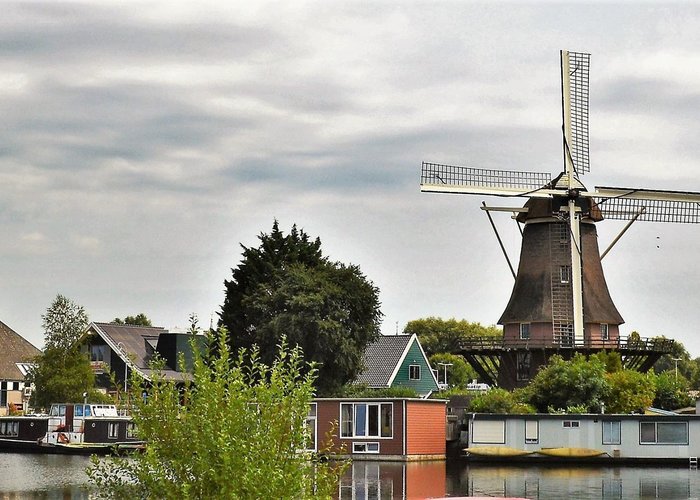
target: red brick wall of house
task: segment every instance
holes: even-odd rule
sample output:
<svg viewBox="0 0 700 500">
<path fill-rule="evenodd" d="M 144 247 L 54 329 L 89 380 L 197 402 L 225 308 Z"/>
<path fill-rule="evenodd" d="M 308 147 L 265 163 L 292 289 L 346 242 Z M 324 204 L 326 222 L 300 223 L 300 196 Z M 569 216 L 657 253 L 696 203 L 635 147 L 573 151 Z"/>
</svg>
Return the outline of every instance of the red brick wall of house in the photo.
<svg viewBox="0 0 700 500">
<path fill-rule="evenodd" d="M 407 455 L 416 455 L 420 454 L 433 455 L 445 455 L 446 451 L 446 403 L 442 401 L 416 401 L 407 401 Z"/>
</svg>

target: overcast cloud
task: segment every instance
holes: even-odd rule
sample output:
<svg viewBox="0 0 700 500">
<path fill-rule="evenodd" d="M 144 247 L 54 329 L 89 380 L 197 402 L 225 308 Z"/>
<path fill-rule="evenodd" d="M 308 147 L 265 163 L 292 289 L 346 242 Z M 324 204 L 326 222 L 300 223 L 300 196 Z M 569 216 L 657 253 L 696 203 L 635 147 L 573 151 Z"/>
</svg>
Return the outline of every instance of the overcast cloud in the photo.
<svg viewBox="0 0 700 500">
<path fill-rule="evenodd" d="M 0 257 L 0 319 L 35 344 L 42 346 L 41 315 L 59 291 L 85 306 L 92 320 L 104 321 L 144 312 L 159 326 L 184 327 L 192 311 L 206 327 L 223 302 L 223 282 L 240 260 L 240 243 L 249 246 L 278 219 L 285 232 L 295 223 L 323 241 L 323 250 L 333 259 L 357 264 L 380 289 L 386 334 L 412 319 L 433 315 L 495 324 L 508 300 L 513 281 L 477 197 L 419 194 L 421 160 L 494 168 L 559 172 L 561 168 L 559 49 L 591 52 L 591 173 L 583 179 L 587 186 L 610 185 L 700 191 L 700 6 L 682 3 L 624 3 L 316 2 L 266 2 L 241 5 L 101 2 L 4 4 L 0 24 Z M 610 291 L 626 322 L 622 333 L 638 330 L 642 336 L 666 335 L 682 341 L 695 357 L 700 355 L 700 268 L 695 264 L 700 247 L 700 226 L 638 223 L 603 262 Z M 505 215 L 496 218 L 512 257 L 517 260 L 520 233 Z M 608 221 L 597 225 L 603 249 L 624 224 Z"/>
</svg>

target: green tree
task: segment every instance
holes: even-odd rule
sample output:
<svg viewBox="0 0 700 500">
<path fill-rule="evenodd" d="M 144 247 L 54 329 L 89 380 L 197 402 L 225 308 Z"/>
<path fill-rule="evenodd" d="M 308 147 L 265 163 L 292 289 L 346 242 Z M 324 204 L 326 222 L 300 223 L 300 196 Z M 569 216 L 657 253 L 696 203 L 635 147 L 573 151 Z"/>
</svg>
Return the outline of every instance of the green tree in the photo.
<svg viewBox="0 0 700 500">
<path fill-rule="evenodd" d="M 226 295 L 220 314 L 220 323 L 231 332 L 230 340 L 233 350 L 259 345 L 261 359 L 268 363 L 272 362 L 278 341 L 285 335 L 291 345 L 301 346 L 308 361 L 318 362 L 320 368 L 316 386 L 320 394 L 331 394 L 356 377 L 362 369 L 361 362 L 365 347 L 379 335 L 381 315 L 377 289 L 361 272 L 359 267 L 330 261 L 322 255 L 320 239 L 311 240 L 307 234 L 293 226 L 289 235 L 282 234 L 275 220 L 271 233 L 259 235 L 260 245 L 256 248 L 243 247 L 243 257 L 237 268 L 232 269 L 232 279 L 225 281 Z"/>
<path fill-rule="evenodd" d="M 607 373 L 614 373 L 619 371 L 623 369 L 621 357 L 619 353 L 614 351 L 601 351 L 597 353 L 590 356 L 595 357 L 599 359 L 604 365 Z"/>
<path fill-rule="evenodd" d="M 451 387 L 465 388 L 472 380 L 477 379 L 477 375 L 473 368 L 466 362 L 462 356 L 446 353 L 438 353 L 430 356 L 429 360 L 432 367 L 438 371 L 438 380 L 444 381 L 445 375 L 445 366 L 442 366 L 438 363 L 448 364 L 447 368 L 447 383 Z"/>
<path fill-rule="evenodd" d="M 464 340 L 476 337 L 502 337 L 502 330 L 494 325 L 484 326 L 477 322 L 471 322 L 464 320 L 457 320 L 453 318 L 446 320 L 435 317 L 426 318 L 409 321 L 404 329 L 405 334 L 417 334 L 423 348 L 428 356 L 438 353 L 451 353 L 459 349 L 460 343 Z"/>
<path fill-rule="evenodd" d="M 34 361 L 34 365 L 28 374 L 27 381 L 35 386 L 30 405 L 35 408 L 48 409 L 52 403 L 65 402 L 79 402 L 84 400 L 84 393 L 88 394 L 90 401 L 99 402 L 105 398 L 95 390 L 95 378 L 87 356 L 78 349 L 72 349 L 64 351 L 54 347 L 47 347 Z"/>
<path fill-rule="evenodd" d="M 80 352 L 77 341 L 87 329 L 88 319 L 85 309 L 59 293 L 42 317 L 45 337 L 45 349 L 34 361 L 34 365 L 28 375 L 28 382 L 36 385 L 32 396 L 31 405 L 40 408 L 48 408 L 51 403 L 82 401 L 86 392 L 92 400 L 102 400 L 95 389 L 95 379 L 87 355 Z"/>
<path fill-rule="evenodd" d="M 151 321 L 144 313 L 140 313 L 134 316 L 126 316 L 124 319 L 116 318 L 110 323 L 124 325 L 144 326 L 149 327 L 153 326 Z"/>
<path fill-rule="evenodd" d="M 589 360 L 582 354 L 577 353 L 571 360 L 565 360 L 559 355 L 552 356 L 548 364 L 542 367 L 527 387 L 528 401 L 540 412 L 546 412 L 549 408 L 558 409 L 582 405 L 592 412 L 598 412 L 609 387 L 605 375 L 606 371 L 604 363 L 598 358 L 594 356 Z"/>
<path fill-rule="evenodd" d="M 688 393 L 688 381 L 681 375 L 676 376 L 675 371 L 667 371 L 658 374 L 656 377 L 655 392 L 653 399 L 653 406 L 665 410 L 674 410 L 689 406 L 693 403 L 692 399 Z"/>
<path fill-rule="evenodd" d="M 240 349 L 236 358 L 230 353 L 226 333 L 222 332 L 218 340 L 218 355 L 205 362 L 193 342 L 195 353 L 193 377 L 181 393 L 173 381 L 166 379 L 156 371 L 146 400 L 136 397 L 134 419 L 139 436 L 148 442 L 145 452 L 128 457 L 94 458 L 87 475 L 105 497 L 120 498 L 198 499 L 203 498 L 288 498 L 331 497 L 336 490 L 341 464 L 315 459 L 313 455 L 304 452 L 309 436 L 305 423 L 317 373 L 313 367 L 305 366 L 300 348 L 288 349 L 283 338 L 271 366 L 261 362 L 259 351 Z M 142 381 L 136 380 L 135 396 L 146 390 Z"/>
<path fill-rule="evenodd" d="M 88 317 L 83 307 L 77 304 L 68 298 L 58 293 L 57 296 L 42 317 L 42 325 L 44 330 L 45 342 L 45 348 L 55 348 L 66 351 L 73 347 L 86 331 L 88 324 Z"/>
<path fill-rule="evenodd" d="M 653 374 L 645 374 L 632 370 L 625 369 L 606 374 L 609 387 L 608 393 L 604 399 L 605 405 L 605 411 L 609 413 L 626 413 L 639 412 L 650 406 L 653 402 L 656 388 Z"/>
<path fill-rule="evenodd" d="M 474 397 L 470 402 L 467 411 L 481 413 L 516 414 L 529 414 L 534 413 L 534 408 L 530 405 L 519 400 L 518 393 L 508 391 L 501 388 L 493 388 L 488 391 Z"/>
</svg>

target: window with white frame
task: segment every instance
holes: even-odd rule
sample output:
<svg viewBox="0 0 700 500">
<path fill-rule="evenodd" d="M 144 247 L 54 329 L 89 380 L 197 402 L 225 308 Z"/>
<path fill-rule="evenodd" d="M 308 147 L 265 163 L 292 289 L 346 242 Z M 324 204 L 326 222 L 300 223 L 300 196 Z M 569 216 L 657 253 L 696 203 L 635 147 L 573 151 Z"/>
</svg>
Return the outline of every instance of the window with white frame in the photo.
<svg viewBox="0 0 700 500">
<path fill-rule="evenodd" d="M 640 422 L 640 444 L 688 444 L 688 422 Z"/>
<path fill-rule="evenodd" d="M 420 380 L 421 378 L 421 369 L 420 365 L 409 365 L 409 379 L 412 380 Z"/>
<path fill-rule="evenodd" d="M 567 420 L 563 421 L 563 427 L 566 428 L 579 428 L 580 426 L 580 421 L 576 421 Z"/>
<path fill-rule="evenodd" d="M 610 421 L 602 421 L 602 444 L 615 445 L 621 444 L 621 422 L 618 420 L 612 420 Z"/>
<path fill-rule="evenodd" d="M 365 437 L 390 438 L 393 436 L 393 403 L 341 403 L 341 420 L 340 425 L 342 438 Z"/>
<path fill-rule="evenodd" d="M 537 420 L 525 420 L 525 442 L 529 444 L 535 444 L 539 442 L 539 424 Z"/>
<path fill-rule="evenodd" d="M 605 341 L 609 340 L 609 325 L 607 324 L 601 324 L 600 326 L 601 334 L 601 338 L 604 342 Z"/>
<path fill-rule="evenodd" d="M 305 428 L 307 433 L 306 450 L 311 451 L 317 451 L 317 404 L 312 402 L 309 406 L 309 411 L 305 420 Z"/>
<path fill-rule="evenodd" d="M 379 442 L 354 442 L 352 448 L 352 453 L 379 453 Z"/>
<path fill-rule="evenodd" d="M 519 331 L 520 339 L 521 339 L 525 340 L 530 339 L 530 323 L 520 323 L 519 327 Z"/>
<path fill-rule="evenodd" d="M 108 425 L 108 438 L 111 439 L 117 439 L 118 435 L 118 423 L 116 422 L 109 422 Z"/>
<path fill-rule="evenodd" d="M 567 265 L 564 265 L 560 266 L 560 282 L 563 283 L 567 283 L 571 282 L 572 273 L 571 268 L 571 266 Z"/>
</svg>

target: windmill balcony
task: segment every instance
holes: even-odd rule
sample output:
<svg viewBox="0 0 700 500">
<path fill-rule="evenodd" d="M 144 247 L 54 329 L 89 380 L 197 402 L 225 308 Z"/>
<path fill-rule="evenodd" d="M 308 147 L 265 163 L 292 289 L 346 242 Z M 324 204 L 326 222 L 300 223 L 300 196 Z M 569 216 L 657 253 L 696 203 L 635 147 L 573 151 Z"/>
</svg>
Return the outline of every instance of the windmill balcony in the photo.
<svg viewBox="0 0 700 500">
<path fill-rule="evenodd" d="M 514 349 L 575 349 L 580 352 L 588 350 L 595 352 L 602 350 L 615 350 L 624 355 L 629 354 L 641 354 L 647 352 L 655 352 L 663 354 L 668 354 L 672 352 L 674 341 L 670 339 L 656 338 L 645 338 L 634 336 L 629 336 L 608 340 L 603 340 L 599 338 L 586 338 L 581 342 L 563 341 L 550 338 L 544 339 L 539 338 L 527 339 L 505 339 L 501 337 L 475 337 L 461 341 L 457 350 L 464 352 L 506 351 Z"/>
</svg>

